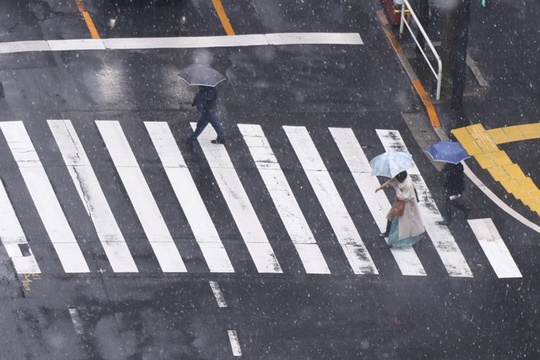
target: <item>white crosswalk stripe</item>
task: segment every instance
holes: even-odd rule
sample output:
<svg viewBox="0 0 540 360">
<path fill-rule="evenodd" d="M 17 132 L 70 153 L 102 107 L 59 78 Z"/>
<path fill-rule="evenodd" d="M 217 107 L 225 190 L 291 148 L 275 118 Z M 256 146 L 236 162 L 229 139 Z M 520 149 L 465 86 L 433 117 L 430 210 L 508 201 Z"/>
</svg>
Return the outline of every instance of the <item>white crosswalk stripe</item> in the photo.
<svg viewBox="0 0 540 360">
<path fill-rule="evenodd" d="M 122 130 L 118 121 L 109 121 L 99 120 L 96 124 L 105 143 L 126 190 L 135 209 L 142 226 L 158 260 L 161 267 L 164 272 L 186 272 L 187 270 L 178 250 L 170 234 L 166 224 L 158 207 L 146 182 L 136 159 Z"/>
<path fill-rule="evenodd" d="M 146 127 L 154 145 L 158 153 L 174 191 L 185 213 L 197 241 L 206 260 L 208 266 L 211 272 L 235 272 L 223 244 L 193 180 L 167 123 L 159 122 L 145 122 Z"/>
<path fill-rule="evenodd" d="M 17 273 L 22 274 L 40 273 L 41 271 L 33 254 L 28 244 L 26 237 L 8 196 L 2 181 L 1 180 L 0 193 L 0 238 L 5 248 L 8 255 L 12 260 Z M 27 247 L 29 252 L 27 255 L 23 254 L 20 248 L 20 245 Z"/>
<path fill-rule="evenodd" d="M 273 200 L 292 241 L 295 246 L 305 268 L 307 273 L 329 274 L 330 271 L 321 251 L 297 202 L 281 168 L 260 126 L 258 125 L 249 125 L 239 124 L 239 128 L 246 142 L 257 167 Z"/>
<path fill-rule="evenodd" d="M 420 200 L 419 205 L 422 217 L 426 230 L 430 237 L 442 261 L 450 276 L 461 277 L 472 277 L 473 275 L 465 259 L 454 238 L 446 225 L 439 224 L 443 219 L 430 192 L 417 167 L 415 166 L 407 171 L 410 174 Z M 409 152 L 398 131 L 377 129 L 376 131 L 386 151 L 402 151 Z"/>
<path fill-rule="evenodd" d="M 114 272 L 137 272 L 138 270 L 106 199 L 98 180 L 73 126 L 69 120 L 49 120 L 48 124 L 55 138 L 69 172 L 87 212 L 93 221 L 99 238 Z"/>
<path fill-rule="evenodd" d="M 344 254 L 349 268 L 355 274 L 379 274 L 379 269 L 370 254 L 329 172 L 314 140 L 305 126 L 285 126 L 275 135 L 289 141 L 296 156 L 290 160 L 300 164 L 311 186 L 308 190 L 319 203 L 338 244 L 320 244 L 312 231 L 313 226 L 304 215 L 299 199 L 295 198 L 294 185 L 289 182 L 261 125 L 238 124 L 238 128 L 262 181 L 257 190 L 267 192 L 273 202 L 275 215 L 280 219 L 296 254 L 286 259 L 302 264 L 306 274 L 332 274 L 328 263 L 335 248 Z M 143 172 L 119 121 L 99 120 L 95 123 L 153 253 L 163 272 L 184 273 L 188 271 L 184 260 L 202 256 L 211 273 L 235 273 L 233 243 L 223 239 L 207 209 L 212 200 L 205 201 L 206 194 L 200 192 L 167 122 L 145 122 L 143 131 L 147 132 L 174 193 L 198 247 L 183 258 L 145 178 Z M 139 273 L 138 258 L 133 257 L 129 247 L 131 238 L 124 235 L 102 189 L 97 175 L 73 125 L 70 120 L 47 120 L 71 180 L 90 218 L 112 271 L 116 273 Z M 88 273 L 90 269 L 85 259 L 100 255 L 84 254 L 60 205 L 63 193 L 55 192 L 23 121 L 0 122 L 0 128 L 10 149 L 24 183 L 64 271 L 68 273 Z M 199 136 L 199 144 L 221 195 L 227 206 L 253 263 L 258 273 L 283 274 L 282 265 L 273 248 L 275 240 L 269 240 L 261 222 L 263 218 L 256 213 L 249 197 L 229 151 L 237 151 L 227 146 L 210 144 L 216 133 L 209 127 Z M 371 175 L 371 167 L 360 141 L 351 128 L 329 127 L 329 131 L 353 179 L 351 191 L 359 191 L 375 224 L 383 231 L 386 224 L 385 215 L 391 205 L 384 192 L 374 193 L 379 184 L 377 177 Z M 473 277 L 472 272 L 448 227 L 438 224 L 442 217 L 418 169 L 415 165 L 409 172 L 418 191 L 422 217 L 428 233 L 446 271 L 450 277 Z M 17 184 L 2 182 L 0 188 L 0 239 L 18 274 L 42 273 L 43 250 L 39 248 L 32 249 L 33 239 L 28 240 L 7 191 Z M 468 220 L 471 230 L 467 236 L 475 236 L 497 278 L 521 278 L 522 274 L 491 219 Z M 423 247 L 389 250 L 403 276 L 429 276 L 418 257 Z M 377 129 L 376 133 L 382 144 L 381 149 L 408 151 L 399 131 Z"/>
<path fill-rule="evenodd" d="M 496 274 L 500 278 L 521 278 L 522 274 L 513 259 L 506 245 L 502 239 L 492 219 L 487 218 L 485 219 L 478 219 L 468 220 L 470 226 L 475 234 L 477 239 L 486 255 Z"/>
<path fill-rule="evenodd" d="M 217 146 L 210 143 L 210 140 L 217 138 L 215 133 L 209 125 L 199 137 L 199 143 L 203 150 L 213 173 L 232 214 L 247 247 L 259 272 L 264 273 L 282 273 L 281 267 L 272 248 L 241 182 L 224 146 Z M 192 128 L 195 129 L 196 123 L 191 123 Z"/>
<path fill-rule="evenodd" d="M 51 184 L 23 123 L 18 121 L 11 122 L 0 122 L 0 126 L 21 173 L 25 183 L 52 243 L 66 272 L 73 273 L 89 272 L 88 266 L 81 250 L 64 214 Z"/>
<path fill-rule="evenodd" d="M 357 230 L 322 160 L 305 127 L 284 126 L 283 128 L 288 137 L 313 188 L 318 199 L 321 204 L 339 242 L 355 274 L 378 274 L 378 271 Z"/>
</svg>

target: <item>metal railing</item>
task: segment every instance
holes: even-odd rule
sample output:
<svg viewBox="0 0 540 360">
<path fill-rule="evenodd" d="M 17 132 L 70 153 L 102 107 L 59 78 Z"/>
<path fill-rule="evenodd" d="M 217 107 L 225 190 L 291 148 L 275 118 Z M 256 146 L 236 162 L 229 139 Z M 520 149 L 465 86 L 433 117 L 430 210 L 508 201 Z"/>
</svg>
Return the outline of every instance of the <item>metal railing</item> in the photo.
<svg viewBox="0 0 540 360">
<path fill-rule="evenodd" d="M 423 27 L 415 13 L 410 5 L 408 0 L 403 0 L 402 8 L 401 13 L 400 30 L 400 34 L 403 34 L 404 26 L 407 27 L 415 42 L 417 47 L 422 54 L 432 72 L 437 80 L 436 100 L 440 100 L 440 96 L 442 79 L 442 62 L 440 57 L 435 49 L 433 44 L 427 35 Z M 420 31 L 421 34 L 424 38 L 435 58 L 437 62 L 438 68 L 436 72 L 434 67 L 428 58 L 426 52 L 420 45 L 417 38 L 414 33 L 410 25 L 405 18 L 405 13 L 407 10 L 413 20 Z"/>
</svg>

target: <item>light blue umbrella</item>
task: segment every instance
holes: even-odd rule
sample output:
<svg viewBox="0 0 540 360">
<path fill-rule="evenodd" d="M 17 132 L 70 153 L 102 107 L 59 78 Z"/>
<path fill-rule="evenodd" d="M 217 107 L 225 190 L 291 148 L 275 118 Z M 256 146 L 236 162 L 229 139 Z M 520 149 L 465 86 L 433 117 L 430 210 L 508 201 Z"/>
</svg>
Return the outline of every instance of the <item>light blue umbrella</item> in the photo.
<svg viewBox="0 0 540 360">
<path fill-rule="evenodd" d="M 430 146 L 425 151 L 436 161 L 451 163 L 456 164 L 470 157 L 461 144 L 457 142 L 447 141 L 440 141 L 440 142 Z"/>
<path fill-rule="evenodd" d="M 409 169 L 414 166 L 411 154 L 405 152 L 393 151 L 389 151 L 377 156 L 370 161 L 370 164 L 372 168 L 372 175 L 377 176 L 382 176 L 390 178 L 394 177 L 401 172 Z"/>
</svg>

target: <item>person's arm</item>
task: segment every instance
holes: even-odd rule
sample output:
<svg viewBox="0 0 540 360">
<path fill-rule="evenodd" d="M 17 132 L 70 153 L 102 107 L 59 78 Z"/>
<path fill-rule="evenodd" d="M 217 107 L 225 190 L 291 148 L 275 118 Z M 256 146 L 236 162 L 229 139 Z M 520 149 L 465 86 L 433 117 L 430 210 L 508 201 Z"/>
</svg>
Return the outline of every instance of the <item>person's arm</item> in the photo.
<svg viewBox="0 0 540 360">
<path fill-rule="evenodd" d="M 393 179 L 390 179 L 388 180 L 375 190 L 375 192 L 377 192 L 390 186 L 391 183 Z"/>
</svg>

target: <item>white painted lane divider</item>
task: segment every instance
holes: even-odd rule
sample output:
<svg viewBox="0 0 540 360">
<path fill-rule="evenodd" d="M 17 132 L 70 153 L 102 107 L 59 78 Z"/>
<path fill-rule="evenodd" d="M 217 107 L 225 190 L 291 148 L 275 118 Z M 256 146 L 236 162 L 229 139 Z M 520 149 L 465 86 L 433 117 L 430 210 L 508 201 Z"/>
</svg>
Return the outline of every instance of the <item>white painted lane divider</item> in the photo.
<svg viewBox="0 0 540 360">
<path fill-rule="evenodd" d="M 272 248 L 249 199 L 224 146 L 213 144 L 209 141 L 216 138 L 215 131 L 209 125 L 199 137 L 198 141 L 203 151 L 210 166 L 212 172 L 228 206 L 253 260 L 259 272 L 264 273 L 282 273 L 281 267 Z M 196 129 L 196 123 L 191 123 L 192 128 Z"/>
<path fill-rule="evenodd" d="M 217 281 L 209 281 L 209 283 L 217 303 L 219 308 L 226 308 L 227 306 L 227 302 L 226 304 L 225 298 L 221 290 Z"/>
<path fill-rule="evenodd" d="M 28 243 L 25 234 L 17 217 L 14 209 L 6 191 L 2 180 L 0 178 L 0 239 L 5 248 L 8 255 L 12 261 L 16 272 L 19 274 L 24 274 L 41 273 L 40 269 Z M 21 250 L 21 246 L 29 252 L 25 255 Z"/>
<path fill-rule="evenodd" d="M 372 215 L 382 233 L 386 228 L 386 216 L 391 206 L 383 191 L 375 193 L 375 189 L 381 185 L 376 177 L 371 175 L 371 167 L 365 154 L 352 129 L 348 128 L 329 128 L 332 135 L 353 176 Z M 395 259 L 403 275 L 412 276 L 425 276 L 426 273 L 415 251 L 411 246 L 407 248 L 390 248 L 391 252 Z"/>
<path fill-rule="evenodd" d="M 187 270 L 178 250 L 172 238 L 165 222 L 129 144 L 118 121 L 112 121 L 98 120 L 96 124 L 109 152 L 118 173 L 132 203 L 163 272 L 186 272 Z"/>
<path fill-rule="evenodd" d="M 233 356 L 237 357 L 241 357 L 242 353 L 240 344 L 236 330 L 228 330 L 228 335 L 230 342 L 232 350 Z"/>
<path fill-rule="evenodd" d="M 342 200 L 340 195 L 313 142 L 305 127 L 295 126 L 284 126 L 283 128 L 291 143 L 296 154 L 331 225 L 339 243 L 347 258 L 352 269 L 355 274 L 378 274 L 378 271 L 359 234 Z"/>
<path fill-rule="evenodd" d="M 407 171 L 412 179 L 420 200 L 419 205 L 421 214 L 426 230 L 446 269 L 449 275 L 453 277 L 472 277 L 473 275 L 465 259 L 454 238 L 446 225 L 438 224 L 443 219 L 431 194 L 416 165 Z M 399 132 L 395 130 L 387 130 L 377 129 L 376 131 L 386 151 L 400 151 L 409 152 Z"/>
<path fill-rule="evenodd" d="M 21 173 L 22 176 L 46 230 L 65 271 L 69 273 L 80 273 L 89 272 L 89 268 L 61 207 L 51 184 L 22 121 L 11 121 L 7 122 L 0 122 L 0 126 Z"/>
<path fill-rule="evenodd" d="M 478 241 L 494 270 L 498 278 L 521 278 L 522 274 L 513 259 L 506 245 L 502 239 L 496 227 L 491 218 L 485 218 L 481 219 L 467 220 Z"/>
<path fill-rule="evenodd" d="M 84 328 L 77 309 L 75 308 L 68 308 L 69 311 L 75 331 L 77 335 L 83 335 L 84 331 Z"/>
<path fill-rule="evenodd" d="M 187 166 L 184 160 L 168 125 L 166 122 L 144 122 L 147 130 L 157 151 L 170 182 L 189 223 L 196 240 L 200 247 L 207 264 L 211 272 L 219 272 L 228 273 L 235 272 L 220 237 L 210 216 Z"/>
<path fill-rule="evenodd" d="M 71 177 L 87 212 L 93 221 L 99 239 L 114 272 L 138 272 L 137 267 L 112 212 L 80 140 L 70 120 L 48 120 L 49 126 L 57 143 Z"/>
<path fill-rule="evenodd" d="M 262 46 L 275 45 L 300 45 L 304 44 L 339 45 L 363 45 L 362 39 L 358 33 L 327 33 L 315 32 L 313 33 L 284 33 L 262 34 L 250 34 L 230 36 L 215 36 L 148 38 L 121 38 L 99 39 L 75 39 L 20 41 L 0 43 L 0 54 L 24 52 L 69 51 L 91 50 L 95 51 L 114 50 L 156 49 L 179 48 L 201 48 L 224 47 Z"/>
<path fill-rule="evenodd" d="M 307 273 L 324 274 L 329 274 L 330 270 L 302 212 L 279 164 L 260 126 L 256 125 L 238 124 L 238 126 L 248 147 L 266 187 L 272 198 L 285 227 L 297 251 Z"/>
</svg>

